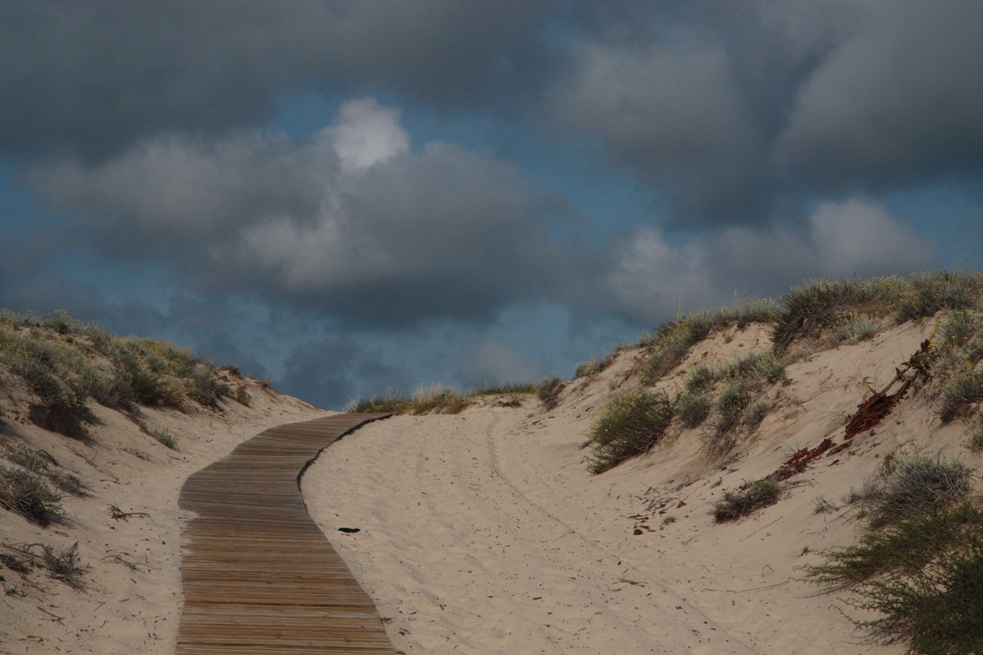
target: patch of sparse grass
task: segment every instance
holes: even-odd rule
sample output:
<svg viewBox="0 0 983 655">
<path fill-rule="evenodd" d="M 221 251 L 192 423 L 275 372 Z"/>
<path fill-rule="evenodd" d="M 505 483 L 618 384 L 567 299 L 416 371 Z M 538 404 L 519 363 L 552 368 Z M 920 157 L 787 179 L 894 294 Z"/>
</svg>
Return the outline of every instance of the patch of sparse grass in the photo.
<svg viewBox="0 0 983 655">
<path fill-rule="evenodd" d="M 855 344 L 872 338 L 881 327 L 881 322 L 874 314 L 851 312 L 841 317 L 823 334 L 827 342 L 834 346 L 842 344 Z"/>
<path fill-rule="evenodd" d="M 697 427 L 705 422 L 711 411 L 713 404 L 713 399 L 711 394 L 707 393 L 699 393 L 683 392 L 676 398 L 676 412 L 683 426 L 690 429 Z"/>
<path fill-rule="evenodd" d="M 640 388 L 615 394 L 601 412 L 591 427 L 588 436 L 594 448 L 593 456 L 587 461 L 591 473 L 599 474 L 630 458 L 646 452 L 660 439 L 671 422 L 676 409 L 667 395 L 657 395 Z"/>
<path fill-rule="evenodd" d="M 64 582 L 74 589 L 82 589 L 85 585 L 83 577 L 89 568 L 81 565 L 78 553 L 78 542 L 66 549 L 57 549 L 43 544 L 41 558 L 45 567 L 49 573 L 50 577 Z"/>
<path fill-rule="evenodd" d="M 646 348 L 651 352 L 643 367 L 643 381 L 647 384 L 653 383 L 680 363 L 686 355 L 691 347 L 707 338 L 713 331 L 735 325 L 741 329 L 754 322 L 770 322 L 777 316 L 777 307 L 773 301 L 754 299 L 739 306 L 724 308 L 714 311 L 705 311 L 695 312 L 675 322 L 666 323 L 651 335 L 640 340 L 639 346 Z"/>
<path fill-rule="evenodd" d="M 383 413 L 419 415 L 430 413 L 457 414 L 472 403 L 469 398 L 452 389 L 435 386 L 429 389 L 422 389 L 411 399 L 404 398 L 397 392 L 390 392 L 384 397 L 375 397 L 368 399 L 359 399 L 351 403 L 346 407 L 346 411 L 352 413 Z"/>
<path fill-rule="evenodd" d="M 712 430 L 707 434 L 707 447 L 712 456 L 720 457 L 728 453 L 732 449 L 736 439 L 736 431 L 742 424 L 745 412 L 751 405 L 756 394 L 756 390 L 751 382 L 741 378 L 736 378 L 731 380 L 724 386 L 717 399 L 715 405 L 717 412 Z"/>
<path fill-rule="evenodd" d="M 773 332 L 773 349 L 776 355 L 783 355 L 795 340 L 806 338 L 813 338 L 834 327 L 843 317 L 852 313 L 865 313 L 871 315 L 883 315 L 894 310 L 911 283 L 898 276 L 865 280 L 847 279 L 836 282 L 820 279 L 793 288 L 782 300 L 782 308 L 778 315 Z"/>
<path fill-rule="evenodd" d="M 539 391 L 539 386 L 535 383 L 509 383 L 481 388 L 468 395 L 482 396 L 497 395 L 517 395 L 534 394 Z"/>
<path fill-rule="evenodd" d="M 942 309 L 961 310 L 978 307 L 983 291 L 983 274 L 965 274 L 957 272 L 950 273 L 943 271 L 938 273 L 927 273 L 913 276 L 908 280 L 909 288 L 899 304 L 896 316 L 897 323 L 933 315 Z"/>
<path fill-rule="evenodd" d="M 708 392 L 712 390 L 714 385 L 723 377 L 723 373 L 714 367 L 702 363 L 693 367 L 685 384 L 685 390 L 693 394 L 699 394 Z"/>
<path fill-rule="evenodd" d="M 736 520 L 763 508 L 777 503 L 786 488 L 783 484 L 771 478 L 765 478 L 749 483 L 745 489 L 735 492 L 725 492 L 722 499 L 716 502 L 714 508 L 714 521 L 718 523 Z"/>
<path fill-rule="evenodd" d="M 785 378 L 785 365 L 771 353 L 767 352 L 751 353 L 738 359 L 724 368 L 721 377 L 744 380 L 751 382 L 765 382 L 772 384 Z"/>
<path fill-rule="evenodd" d="M 65 515 L 60 503 L 61 497 L 40 477 L 31 471 L 0 467 L 0 506 L 16 513 L 31 522 L 44 527 L 54 523 L 61 523 L 65 521 Z"/>
<path fill-rule="evenodd" d="M 784 354 L 795 340 L 813 339 L 825 334 L 827 344 L 833 345 L 848 340 L 859 341 L 879 329 L 880 318 L 889 317 L 896 323 L 931 316 L 943 309 L 958 311 L 978 308 L 983 294 L 983 275 L 941 272 L 917 275 L 907 279 L 894 276 L 864 280 L 848 279 L 839 281 L 815 280 L 794 288 L 785 296 L 773 332 L 773 350 L 778 355 Z"/>
<path fill-rule="evenodd" d="M 866 483 L 851 499 L 863 508 L 871 529 L 877 529 L 930 510 L 935 507 L 942 507 L 964 498 L 971 490 L 973 471 L 956 460 L 946 460 L 940 456 L 932 458 L 916 453 L 907 453 L 893 457 L 886 461 L 878 475 Z"/>
<path fill-rule="evenodd" d="M 177 451 L 178 449 L 176 436 L 166 427 L 158 425 L 152 426 L 142 426 L 144 431 L 155 440 L 162 445 L 171 450 Z"/>
<path fill-rule="evenodd" d="M 556 407 L 559 401 L 559 397 L 566 386 L 565 383 L 556 377 L 545 378 L 539 385 L 538 390 L 538 396 L 544 409 L 548 411 Z"/>
<path fill-rule="evenodd" d="M 135 412 L 138 405 L 182 408 L 187 397 L 208 407 L 216 407 L 218 399 L 231 394 L 229 387 L 218 380 L 218 369 L 206 363 L 189 350 L 161 340 L 114 336 L 95 326 L 82 324 L 60 310 L 47 317 L 30 314 L 19 314 L 5 310 L 0 313 L 0 362 L 8 365 L 13 373 L 23 378 L 50 411 L 37 417 L 48 427 L 79 438 L 83 436 L 79 419 L 86 417 L 85 401 L 90 398 L 107 407 Z"/>
<path fill-rule="evenodd" d="M 610 363 L 610 358 L 599 359 L 593 358 L 587 361 L 579 363 L 575 368 L 575 378 L 589 377 L 593 377 L 601 373 Z"/>
<path fill-rule="evenodd" d="M 943 422 L 949 422 L 958 417 L 969 405 L 983 401 L 983 371 L 969 370 L 958 374 L 947 381 L 942 388 L 942 403 L 939 413 Z"/>
</svg>

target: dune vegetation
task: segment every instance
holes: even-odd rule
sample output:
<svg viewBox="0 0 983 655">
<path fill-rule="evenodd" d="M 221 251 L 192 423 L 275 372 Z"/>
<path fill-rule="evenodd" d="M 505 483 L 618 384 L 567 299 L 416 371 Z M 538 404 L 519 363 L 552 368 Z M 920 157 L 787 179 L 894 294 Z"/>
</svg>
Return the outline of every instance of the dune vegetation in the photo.
<svg viewBox="0 0 983 655">
<path fill-rule="evenodd" d="M 983 275 L 940 272 L 913 276 L 833 281 L 815 280 L 794 288 L 777 302 L 756 299 L 736 307 L 696 312 L 660 327 L 635 345 L 641 362 L 635 389 L 614 393 L 594 421 L 588 434 L 594 454 L 585 460 L 590 472 L 599 474 L 650 450 L 667 435 L 698 429 L 709 461 L 730 461 L 771 410 L 768 399 L 779 397 L 772 389 L 787 383 L 786 368 L 824 350 L 868 341 L 882 331 L 913 321 L 934 321 L 932 335 L 897 373 L 900 389 L 893 394 L 871 388 L 869 405 L 882 400 L 881 412 L 890 412 L 917 377 L 920 397 L 931 406 L 941 426 L 963 420 L 969 436 L 966 448 L 983 451 L 983 369 Z M 983 653 L 983 500 L 973 491 L 977 473 L 958 461 L 903 452 L 885 462 L 876 476 L 844 498 L 865 524 L 860 545 L 825 552 L 826 564 L 808 567 L 808 578 L 829 592 L 849 590 L 848 603 L 878 616 L 856 622 L 886 642 L 904 641 L 915 653 Z M 770 348 L 723 362 L 680 367 L 699 343 L 736 325 L 740 329 L 755 322 L 768 328 Z M 713 510 L 716 523 L 732 521 L 780 501 L 788 486 L 785 480 L 797 471 L 793 466 L 725 493 Z M 607 357 L 579 365 L 577 375 L 596 376 L 613 358 Z M 801 457 L 817 456 L 832 443 L 814 451 L 802 450 Z M 817 513 L 836 507 L 822 498 Z"/>
</svg>

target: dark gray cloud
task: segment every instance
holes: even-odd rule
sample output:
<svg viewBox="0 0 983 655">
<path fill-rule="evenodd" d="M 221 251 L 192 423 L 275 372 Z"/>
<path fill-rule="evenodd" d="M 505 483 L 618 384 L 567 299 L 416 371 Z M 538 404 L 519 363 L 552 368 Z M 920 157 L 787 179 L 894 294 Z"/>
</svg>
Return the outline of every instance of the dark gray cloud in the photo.
<svg viewBox="0 0 983 655">
<path fill-rule="evenodd" d="M 306 342 L 297 346 L 286 359 L 284 375 L 277 381 L 278 388 L 285 393 L 302 397 L 313 404 L 328 409 L 342 409 L 353 399 L 384 396 L 388 393 L 408 395 L 412 377 L 407 371 L 383 363 L 378 355 L 366 350 L 364 346 L 350 338 L 340 337 Z"/>
<path fill-rule="evenodd" d="M 471 105 L 504 88 L 514 89 L 538 68 L 527 64 L 539 49 L 532 35 L 543 16 L 542 3 L 514 0 L 489 3 L 478 0 L 411 0 L 395 3 L 366 0 L 329 0 L 277 3 L 254 0 L 219 0 L 203 3 L 189 0 L 116 2 L 108 0 L 16 0 L 0 4 L 0 103 L 5 118 L 0 124 L 0 147 L 24 152 L 69 147 L 91 155 L 112 152 L 139 138 L 168 131 L 201 132 L 254 123 L 272 116 L 275 92 L 314 85 L 331 93 L 375 84 L 417 98 Z"/>
<path fill-rule="evenodd" d="M 851 35 L 828 53 L 800 87 L 784 128 L 775 145 L 775 156 L 821 188 L 881 188 L 980 168 L 983 163 L 983 83 L 983 41 L 979 35 L 983 22 L 983 4 L 954 1 L 950 2 L 873 2 L 861 14 Z"/>
<path fill-rule="evenodd" d="M 487 320 L 507 304 L 551 295 L 572 269 L 567 254 L 551 244 L 551 220 L 565 214 L 560 200 L 529 187 L 513 166 L 488 153 L 474 153 L 452 144 L 434 142 L 413 153 L 397 112 L 368 99 L 345 104 L 337 121 L 304 144 L 249 133 L 214 139 L 167 137 L 141 142 L 117 158 L 92 166 L 75 161 L 37 168 L 34 179 L 46 197 L 60 209 L 75 217 L 105 255 L 115 258 L 157 258 L 165 261 L 201 294 L 264 288 L 271 298 L 365 321 L 393 324 L 424 317 L 450 317 Z"/>
<path fill-rule="evenodd" d="M 983 5 L 955 0 L 935 3 L 875 0 L 857 3 L 828 0 L 817 2 L 677 3 L 617 3 L 604 18 L 588 15 L 577 33 L 567 77 L 558 85 L 551 105 L 561 125 L 576 133 L 591 133 L 600 137 L 614 161 L 625 163 L 660 192 L 678 227 L 765 222 L 776 212 L 803 217 L 801 200 L 811 194 L 879 191 L 913 183 L 927 183 L 978 171 L 983 163 L 983 116 L 977 109 L 983 100 L 983 42 L 978 37 L 983 24 Z"/>
</svg>

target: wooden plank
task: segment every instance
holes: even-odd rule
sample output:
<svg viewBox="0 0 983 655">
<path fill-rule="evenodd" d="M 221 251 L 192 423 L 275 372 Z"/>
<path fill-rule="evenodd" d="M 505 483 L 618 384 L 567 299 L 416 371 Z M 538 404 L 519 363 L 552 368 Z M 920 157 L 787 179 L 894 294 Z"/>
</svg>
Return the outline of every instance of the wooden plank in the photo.
<svg viewBox="0 0 983 655">
<path fill-rule="evenodd" d="M 241 444 L 229 456 L 190 476 L 182 488 L 178 506 L 197 515 L 182 528 L 182 578 L 185 600 L 178 633 L 178 655 L 289 655 L 324 654 L 394 655 L 395 651 L 388 639 L 374 605 L 306 511 L 299 487 L 299 476 L 323 448 L 369 421 L 386 418 L 389 414 L 338 414 L 316 420 L 274 427 Z"/>
</svg>

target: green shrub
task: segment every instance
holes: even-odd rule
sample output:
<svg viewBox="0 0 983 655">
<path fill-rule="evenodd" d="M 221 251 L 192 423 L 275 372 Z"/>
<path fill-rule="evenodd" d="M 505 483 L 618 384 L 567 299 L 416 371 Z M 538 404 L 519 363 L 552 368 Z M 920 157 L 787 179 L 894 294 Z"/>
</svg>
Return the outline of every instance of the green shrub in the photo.
<svg viewBox="0 0 983 655">
<path fill-rule="evenodd" d="M 145 432 L 160 444 L 172 450 L 178 450 L 177 443 L 177 439 L 174 435 L 168 428 L 159 425 L 155 425 L 151 427 L 145 426 L 141 426 Z"/>
<path fill-rule="evenodd" d="M 391 393 L 384 397 L 380 397 L 374 396 L 368 399 L 357 399 L 351 402 L 345 409 L 346 412 L 353 413 L 382 413 L 403 414 L 410 413 L 411 409 L 411 404 L 409 400 L 398 395 Z"/>
<path fill-rule="evenodd" d="M 615 394 L 601 412 L 591 427 L 587 436 L 594 448 L 594 452 L 588 463 L 589 470 L 595 474 L 603 472 L 630 458 L 648 451 L 662 436 L 672 421 L 675 408 L 666 394 L 657 396 L 641 388 Z"/>
<path fill-rule="evenodd" d="M 478 396 L 520 394 L 536 394 L 539 390 L 539 386 L 535 383 L 510 383 L 480 388 L 472 394 Z"/>
<path fill-rule="evenodd" d="M 699 394 L 711 391 L 714 385 L 723 377 L 723 373 L 712 367 L 701 363 L 693 367 L 685 384 L 685 390 L 693 394 Z"/>
<path fill-rule="evenodd" d="M 751 353 L 735 361 L 723 369 L 722 376 L 726 378 L 738 379 L 753 382 L 762 382 L 775 383 L 785 378 L 785 365 L 771 353 L 763 352 L 761 353 Z"/>
<path fill-rule="evenodd" d="M 785 489 L 783 484 L 771 478 L 766 478 L 750 482 L 743 491 L 733 492 L 725 492 L 722 499 L 716 502 L 714 508 L 714 518 L 716 523 L 731 521 L 748 515 L 760 509 L 777 503 Z"/>
<path fill-rule="evenodd" d="M 899 571 L 906 574 L 915 574 L 946 550 L 965 546 L 983 526 L 983 512 L 964 501 L 954 508 L 933 504 L 926 511 L 903 517 L 893 523 L 865 534 L 859 545 L 823 552 L 826 561 L 823 565 L 806 568 L 812 581 L 828 588 L 845 589 L 862 583 L 885 573 Z"/>
<path fill-rule="evenodd" d="M 736 430 L 741 426 L 745 410 L 749 408 L 756 393 L 754 385 L 744 379 L 738 378 L 729 381 L 724 387 L 717 399 L 716 403 L 717 415 L 712 430 L 707 436 L 708 440 L 707 445 L 712 456 L 720 457 L 731 451 L 736 439 Z"/>
<path fill-rule="evenodd" d="M 858 626 L 870 629 L 886 642 L 906 641 L 913 653 L 974 655 L 983 651 L 983 512 L 966 501 L 954 508 L 933 505 L 928 511 L 905 517 L 865 536 L 859 546 L 825 552 L 826 563 L 806 568 L 809 578 L 829 590 L 851 589 L 855 595 L 848 603 L 879 615 L 874 620 L 854 621 Z"/>
<path fill-rule="evenodd" d="M 702 424 L 707 418 L 711 411 L 713 403 L 712 396 L 708 393 L 696 393 L 684 392 L 677 397 L 676 406 L 676 412 L 680 419 L 684 427 L 692 429 Z"/>
</svg>

